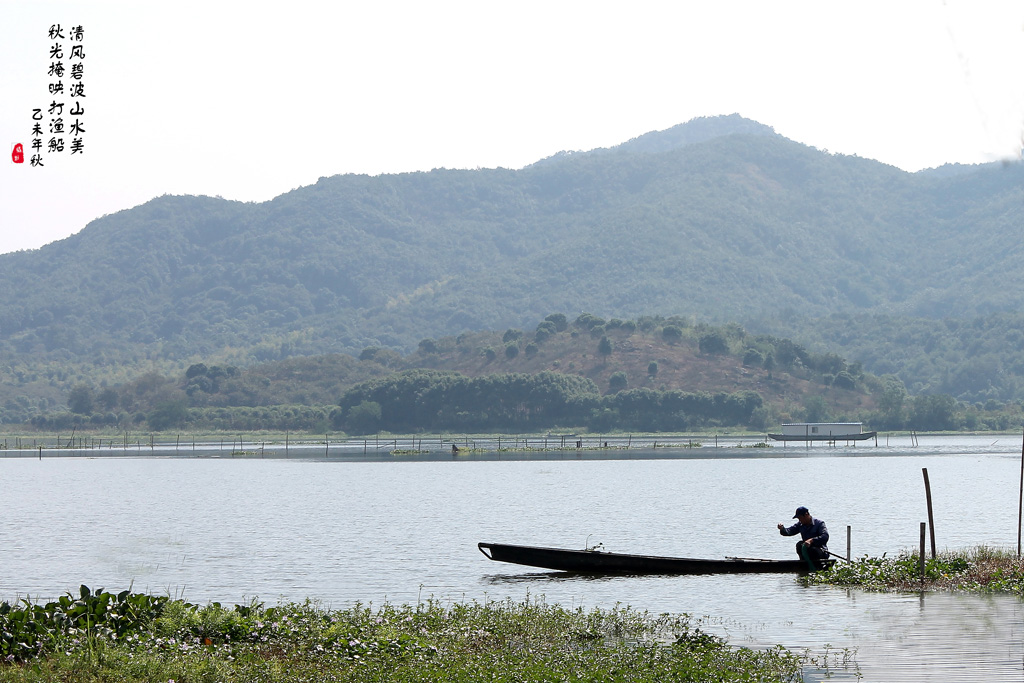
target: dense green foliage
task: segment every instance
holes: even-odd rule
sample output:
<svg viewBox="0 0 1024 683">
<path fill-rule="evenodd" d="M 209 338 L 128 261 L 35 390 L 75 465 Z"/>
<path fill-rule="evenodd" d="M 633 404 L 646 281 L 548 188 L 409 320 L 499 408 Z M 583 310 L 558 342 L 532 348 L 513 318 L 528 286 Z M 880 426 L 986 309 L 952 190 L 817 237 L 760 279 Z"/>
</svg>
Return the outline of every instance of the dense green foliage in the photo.
<svg viewBox="0 0 1024 683">
<path fill-rule="evenodd" d="M 131 594 L 93 593 L 83 586 L 80 597 L 70 595 L 45 605 L 0 606 L 0 629 L 6 660 L 0 664 L 0 681 L 250 681 L 254 682 L 343 681 L 433 682 L 438 681 L 659 681 L 798 681 L 803 665 L 824 665 L 780 648 L 769 650 L 734 648 L 694 627 L 686 617 L 655 616 L 627 609 L 576 611 L 537 602 L 497 602 L 445 605 L 432 601 L 412 606 L 323 610 L 310 604 L 267 607 L 257 603 L 227 609 L 216 603 L 202 607 L 176 600 Z"/>
<path fill-rule="evenodd" d="M 124 591 L 116 595 L 100 590 L 94 593 L 83 585 L 78 596 L 67 594 L 53 602 L 42 605 L 23 600 L 21 607 L 13 607 L 7 602 L 0 603 L 0 659 L 9 662 L 27 661 L 53 651 L 61 641 L 79 634 L 116 640 L 137 632 L 159 616 L 169 599 Z"/>
<path fill-rule="evenodd" d="M 472 378 L 451 372 L 412 370 L 358 385 L 345 393 L 340 402 L 340 409 L 333 414 L 334 427 L 351 433 L 439 431 L 477 432 L 498 429 L 532 430 L 584 425 L 596 430 L 633 429 L 652 431 L 677 431 L 710 424 L 728 426 L 748 424 L 754 412 L 764 404 L 756 392 L 710 393 L 661 392 L 649 389 L 634 389 L 603 396 L 591 379 L 547 371 L 535 375 L 509 374 Z M 372 406 L 377 419 L 367 419 L 367 406 Z"/>
<path fill-rule="evenodd" d="M 196 362 L 245 368 L 259 362 L 376 347 L 409 353 L 421 340 L 483 329 L 521 329 L 553 310 L 589 310 L 624 319 L 670 311 L 786 337 L 863 362 L 867 371 L 898 376 L 912 393 L 942 393 L 973 401 L 1024 399 L 1019 341 L 1012 333 L 1024 300 L 1024 272 L 1015 267 L 1023 247 L 1018 235 L 1024 166 L 1008 164 L 909 174 L 870 160 L 830 154 L 790 141 L 751 121 L 735 116 L 698 120 L 606 150 L 560 155 L 519 170 L 493 169 L 325 178 L 261 204 L 247 204 L 206 197 L 161 197 L 135 208 L 100 218 L 72 237 L 34 251 L 0 255 L 0 381 L 20 412 L 53 411 L 81 379 L 121 384 L 145 372 L 177 373 Z M 492 349 L 494 356 L 529 354 L 511 339 Z"/>
</svg>

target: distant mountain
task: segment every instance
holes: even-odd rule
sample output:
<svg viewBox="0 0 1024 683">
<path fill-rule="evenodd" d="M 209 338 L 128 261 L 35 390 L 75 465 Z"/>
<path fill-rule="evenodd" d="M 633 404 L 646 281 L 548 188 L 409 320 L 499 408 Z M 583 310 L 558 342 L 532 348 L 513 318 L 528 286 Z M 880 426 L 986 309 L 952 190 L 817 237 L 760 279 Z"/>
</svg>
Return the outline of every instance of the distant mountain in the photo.
<svg viewBox="0 0 1024 683">
<path fill-rule="evenodd" d="M 968 317 L 1020 310 L 1024 304 L 1021 227 L 1024 171 L 1018 163 L 912 174 L 868 159 L 826 153 L 781 137 L 765 126 L 735 115 L 694 121 L 604 150 L 559 155 L 522 169 L 449 170 L 376 176 L 337 175 L 258 204 L 190 196 L 165 196 L 89 223 L 80 233 L 37 250 L 0 255 L 0 359 L 9 377 L 72 366 L 131 367 L 213 358 L 244 365 L 257 361 L 381 346 L 410 350 L 423 338 L 526 325 L 554 312 L 624 317 L 683 314 L 712 322 L 738 322 L 753 330 L 781 330 L 792 338 L 811 333 L 822 316 L 864 314 L 929 318 Z"/>
<path fill-rule="evenodd" d="M 563 152 L 536 163 L 541 164 L 571 155 L 588 154 L 592 155 L 606 153 L 612 151 L 623 151 L 639 153 L 658 153 L 671 151 L 690 145 L 704 142 L 720 137 L 732 135 L 753 135 L 776 136 L 773 128 L 742 117 L 736 114 L 725 116 L 697 118 L 662 131 L 653 131 L 639 136 L 612 148 L 601 148 L 585 152 Z"/>
<path fill-rule="evenodd" d="M 662 131 L 649 132 L 619 145 L 615 149 L 628 152 L 655 153 L 667 152 L 690 145 L 701 143 L 721 137 L 733 135 L 757 135 L 778 137 L 773 128 L 734 114 L 727 116 L 698 118 Z"/>
</svg>

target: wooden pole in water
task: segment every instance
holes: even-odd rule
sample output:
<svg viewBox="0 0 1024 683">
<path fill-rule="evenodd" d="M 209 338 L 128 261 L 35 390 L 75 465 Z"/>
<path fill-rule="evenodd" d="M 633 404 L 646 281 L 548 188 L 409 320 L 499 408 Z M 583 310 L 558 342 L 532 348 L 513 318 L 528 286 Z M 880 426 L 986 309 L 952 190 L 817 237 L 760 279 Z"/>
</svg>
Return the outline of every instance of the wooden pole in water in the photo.
<svg viewBox="0 0 1024 683">
<path fill-rule="evenodd" d="M 920 554 L 919 558 L 920 576 L 921 582 L 923 583 L 925 576 L 925 546 L 926 526 L 926 522 L 920 522 Z"/>
<path fill-rule="evenodd" d="M 928 516 L 928 525 L 930 530 L 931 552 L 932 560 L 936 559 L 936 551 L 935 534 L 933 516 L 933 510 L 930 486 L 927 468 L 922 468 L 924 480 L 927 504 Z M 923 545 L 922 550 L 923 553 Z"/>
<path fill-rule="evenodd" d="M 1017 554 L 1019 558 L 1022 551 L 1021 544 L 1021 529 L 1022 517 L 1024 517 L 1024 439 L 1022 439 L 1021 475 L 1020 485 L 1019 502 L 1018 527 L 1018 535 Z"/>
<path fill-rule="evenodd" d="M 847 535 L 847 550 L 846 557 L 852 561 L 851 544 L 851 526 L 847 525 L 846 529 Z"/>
</svg>

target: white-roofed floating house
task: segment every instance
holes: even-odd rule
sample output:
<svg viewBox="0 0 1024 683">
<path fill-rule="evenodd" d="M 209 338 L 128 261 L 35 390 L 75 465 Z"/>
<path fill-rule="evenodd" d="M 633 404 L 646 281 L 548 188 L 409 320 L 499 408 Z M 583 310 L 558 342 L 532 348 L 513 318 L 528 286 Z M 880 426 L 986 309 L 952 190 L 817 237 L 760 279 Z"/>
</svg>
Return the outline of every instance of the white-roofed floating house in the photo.
<svg viewBox="0 0 1024 683">
<path fill-rule="evenodd" d="M 863 431 L 863 424 L 859 422 L 830 422 L 828 423 L 793 423 L 783 424 L 781 433 L 768 433 L 769 438 L 778 441 L 812 442 L 819 441 L 833 443 L 839 441 L 850 441 L 854 442 L 875 438 L 877 443 L 877 431 L 871 431 L 867 432 Z"/>
</svg>

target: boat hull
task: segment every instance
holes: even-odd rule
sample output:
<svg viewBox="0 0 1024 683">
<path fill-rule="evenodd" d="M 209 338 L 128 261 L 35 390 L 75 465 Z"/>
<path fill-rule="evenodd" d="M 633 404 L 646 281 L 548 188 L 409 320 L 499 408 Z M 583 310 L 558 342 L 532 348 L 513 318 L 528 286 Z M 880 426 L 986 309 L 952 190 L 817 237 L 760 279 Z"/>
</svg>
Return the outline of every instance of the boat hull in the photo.
<svg viewBox="0 0 1024 683">
<path fill-rule="evenodd" d="M 480 542 L 477 548 L 491 560 L 560 571 L 601 574 L 680 574 L 795 573 L 812 571 L 807 562 L 799 559 L 787 560 L 777 560 L 746 558 L 707 559 L 649 556 L 582 550 L 574 550 Z M 830 566 L 834 560 L 826 560 L 826 566 Z"/>
</svg>

